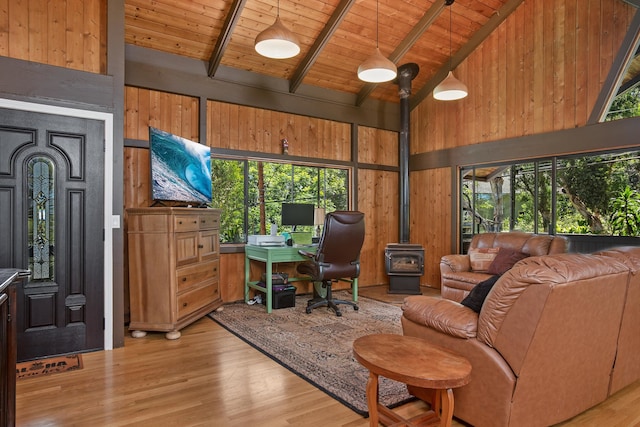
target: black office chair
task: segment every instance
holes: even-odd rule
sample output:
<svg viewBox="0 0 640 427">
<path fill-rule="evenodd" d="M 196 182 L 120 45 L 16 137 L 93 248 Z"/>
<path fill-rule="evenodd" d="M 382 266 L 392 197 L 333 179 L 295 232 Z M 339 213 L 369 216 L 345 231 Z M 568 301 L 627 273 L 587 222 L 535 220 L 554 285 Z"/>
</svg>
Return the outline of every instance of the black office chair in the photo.
<svg viewBox="0 0 640 427">
<path fill-rule="evenodd" d="M 324 297 L 314 291 L 314 298 L 308 301 L 306 312 L 311 313 L 313 309 L 322 306 L 327 306 L 335 311 L 337 317 L 342 315 L 337 305 L 344 304 L 353 306 L 354 310 L 358 310 L 357 304 L 351 301 L 333 299 L 331 290 L 332 282 L 336 282 L 340 279 L 352 281 L 360 275 L 360 253 L 364 240 L 365 233 L 364 222 L 364 213 L 356 211 L 337 211 L 326 214 L 324 228 L 315 254 L 302 250 L 298 251 L 301 255 L 309 257 L 309 261 L 297 265 L 298 273 L 310 276 L 311 280 L 315 282 L 322 282 L 322 287 L 326 289 L 326 293 Z"/>
</svg>

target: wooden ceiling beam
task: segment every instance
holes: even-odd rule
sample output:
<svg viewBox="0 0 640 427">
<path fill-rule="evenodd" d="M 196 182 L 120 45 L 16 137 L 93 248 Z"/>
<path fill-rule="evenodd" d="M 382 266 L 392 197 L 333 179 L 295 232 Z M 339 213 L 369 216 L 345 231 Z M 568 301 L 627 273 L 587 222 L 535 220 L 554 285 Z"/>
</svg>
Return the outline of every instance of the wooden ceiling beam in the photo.
<svg viewBox="0 0 640 427">
<path fill-rule="evenodd" d="M 323 29 L 320 33 L 289 81 L 289 92 L 294 93 L 298 88 L 327 43 L 344 19 L 356 0 L 342 0 L 339 4 Z"/>
<path fill-rule="evenodd" d="M 494 14 L 480 30 L 476 32 L 462 48 L 451 57 L 451 65 L 447 62 L 410 100 L 410 108 L 411 110 L 421 103 L 446 76 L 450 70 L 455 68 L 462 62 L 514 11 L 524 0 L 509 0 Z"/>
<path fill-rule="evenodd" d="M 397 64 L 397 63 L 411 48 L 431 25 L 444 9 L 446 1 L 435 2 L 427 11 L 420 20 L 391 54 L 388 59 Z M 377 86 L 375 83 L 366 83 L 357 95 L 356 105 L 360 106 Z"/>
<path fill-rule="evenodd" d="M 234 0 L 228 13 L 209 60 L 207 69 L 207 73 L 210 78 L 213 78 L 219 66 L 227 46 L 230 40 L 235 27 L 240 18 L 241 13 L 247 0 Z"/>
</svg>

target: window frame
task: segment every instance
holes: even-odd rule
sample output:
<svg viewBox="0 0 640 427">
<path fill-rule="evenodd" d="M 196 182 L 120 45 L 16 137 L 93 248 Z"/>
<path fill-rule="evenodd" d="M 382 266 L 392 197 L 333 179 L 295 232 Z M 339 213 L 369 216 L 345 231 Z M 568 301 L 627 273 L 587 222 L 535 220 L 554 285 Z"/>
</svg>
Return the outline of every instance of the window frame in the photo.
<svg viewBox="0 0 640 427">
<path fill-rule="evenodd" d="M 307 167 L 322 169 L 336 169 L 345 171 L 347 175 L 345 183 L 346 199 L 346 209 L 351 209 L 353 205 L 354 190 L 353 192 L 354 167 L 351 163 L 345 162 L 333 162 L 311 161 L 298 158 L 282 158 L 251 156 L 225 155 L 212 152 L 211 158 L 212 162 L 217 160 L 234 161 L 242 163 L 243 167 L 243 216 L 242 241 L 236 242 L 220 242 L 221 247 L 229 248 L 235 246 L 244 246 L 247 242 L 249 230 L 250 210 L 249 202 L 250 192 L 250 170 L 249 166 L 250 162 L 257 162 L 287 164 L 292 166 Z M 326 206 L 326 193 L 325 196 L 323 206 Z"/>
</svg>

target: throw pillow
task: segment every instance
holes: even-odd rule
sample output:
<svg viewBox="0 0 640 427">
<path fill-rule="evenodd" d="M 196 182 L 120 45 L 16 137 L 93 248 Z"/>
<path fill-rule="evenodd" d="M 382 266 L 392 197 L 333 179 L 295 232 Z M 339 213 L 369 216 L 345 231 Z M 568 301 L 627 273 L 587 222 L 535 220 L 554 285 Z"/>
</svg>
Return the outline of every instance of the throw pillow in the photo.
<svg viewBox="0 0 640 427">
<path fill-rule="evenodd" d="M 490 265 L 498 253 L 500 248 L 472 248 L 467 252 L 470 257 L 470 263 L 472 271 L 479 272 L 487 272 Z"/>
<path fill-rule="evenodd" d="M 493 286 L 500 277 L 499 275 L 495 275 L 484 281 L 477 284 L 470 292 L 461 302 L 461 304 L 471 309 L 477 313 L 479 313 L 486 298 Z"/>
<path fill-rule="evenodd" d="M 494 275 L 501 275 L 513 267 L 514 264 L 530 255 L 516 250 L 504 248 L 500 248 L 498 253 L 488 268 L 488 273 Z"/>
</svg>

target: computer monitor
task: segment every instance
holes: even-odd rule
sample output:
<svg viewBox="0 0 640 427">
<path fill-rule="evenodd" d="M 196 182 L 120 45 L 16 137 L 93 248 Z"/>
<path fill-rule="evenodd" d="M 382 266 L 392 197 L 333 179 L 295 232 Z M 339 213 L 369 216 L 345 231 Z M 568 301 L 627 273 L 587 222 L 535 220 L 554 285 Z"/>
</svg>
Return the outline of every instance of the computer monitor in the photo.
<svg viewBox="0 0 640 427">
<path fill-rule="evenodd" d="M 314 210 L 315 206 L 312 204 L 290 203 L 283 203 L 281 211 L 281 224 L 284 226 L 314 226 Z"/>
</svg>

